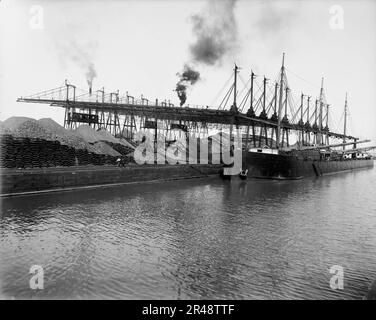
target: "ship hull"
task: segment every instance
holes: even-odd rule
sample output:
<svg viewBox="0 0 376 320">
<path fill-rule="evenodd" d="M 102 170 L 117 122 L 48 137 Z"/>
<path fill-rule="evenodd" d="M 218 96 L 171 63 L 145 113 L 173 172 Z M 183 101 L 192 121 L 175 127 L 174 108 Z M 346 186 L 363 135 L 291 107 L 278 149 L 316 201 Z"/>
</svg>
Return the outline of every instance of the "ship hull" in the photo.
<svg viewBox="0 0 376 320">
<path fill-rule="evenodd" d="M 375 162 L 371 159 L 360 159 L 338 160 L 303 159 L 290 155 L 270 154 L 258 152 L 243 152 L 244 162 L 244 169 L 248 169 L 248 177 L 254 178 L 287 180 L 299 179 L 312 176 L 319 176 L 358 169 L 367 168 L 372 168 Z"/>
</svg>

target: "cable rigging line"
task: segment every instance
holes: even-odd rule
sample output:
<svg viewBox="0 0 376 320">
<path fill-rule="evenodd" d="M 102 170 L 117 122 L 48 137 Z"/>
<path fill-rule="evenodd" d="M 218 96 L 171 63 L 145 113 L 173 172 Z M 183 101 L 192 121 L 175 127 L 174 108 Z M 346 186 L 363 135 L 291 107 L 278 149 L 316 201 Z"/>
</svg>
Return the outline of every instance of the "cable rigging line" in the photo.
<svg viewBox="0 0 376 320">
<path fill-rule="evenodd" d="M 285 67 L 286 72 L 287 71 L 296 77 L 305 82 L 316 88 L 321 88 L 321 87 L 315 84 L 314 84 L 307 80 L 301 77 L 295 73 Z"/>
<path fill-rule="evenodd" d="M 220 95 L 224 90 L 225 89 L 232 78 L 233 76 L 232 72 L 229 77 L 226 81 L 222 88 L 219 91 L 216 95 L 211 104 L 213 107 L 215 104 L 215 103 L 219 97 Z"/>
</svg>

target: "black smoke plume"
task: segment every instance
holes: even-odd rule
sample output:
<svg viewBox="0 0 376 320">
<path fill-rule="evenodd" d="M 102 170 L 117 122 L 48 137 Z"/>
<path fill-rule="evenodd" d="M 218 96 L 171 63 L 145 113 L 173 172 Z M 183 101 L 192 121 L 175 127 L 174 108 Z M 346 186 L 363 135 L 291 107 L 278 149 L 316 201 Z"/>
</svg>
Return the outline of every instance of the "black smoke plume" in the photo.
<svg viewBox="0 0 376 320">
<path fill-rule="evenodd" d="M 200 14 L 193 15 L 191 18 L 193 26 L 192 30 L 196 40 L 190 47 L 190 51 L 193 61 L 209 65 L 213 65 L 220 64 L 224 56 L 233 50 L 236 45 L 237 39 L 237 26 L 234 11 L 236 3 L 236 0 L 222 0 L 218 1 L 210 0 L 206 9 Z"/>
<path fill-rule="evenodd" d="M 205 8 L 202 12 L 191 17 L 192 26 L 192 30 L 195 40 L 189 47 L 191 56 L 190 63 L 185 64 L 183 73 L 178 73 L 179 80 L 176 86 L 176 91 L 180 100 L 181 107 L 186 102 L 187 96 L 187 91 L 188 87 L 194 85 L 200 78 L 200 73 L 196 71 L 190 66 L 193 62 L 194 65 L 200 64 L 212 66 L 220 65 L 224 56 L 232 51 L 236 47 L 237 39 L 237 28 L 234 11 L 237 0 L 209 0 Z"/>
<path fill-rule="evenodd" d="M 180 106 L 183 106 L 186 101 L 187 97 L 187 90 L 188 86 L 193 85 L 200 79 L 200 73 L 187 64 L 184 67 L 184 68 L 182 73 L 177 73 L 180 79 L 176 86 L 176 91 L 180 101 Z"/>
</svg>

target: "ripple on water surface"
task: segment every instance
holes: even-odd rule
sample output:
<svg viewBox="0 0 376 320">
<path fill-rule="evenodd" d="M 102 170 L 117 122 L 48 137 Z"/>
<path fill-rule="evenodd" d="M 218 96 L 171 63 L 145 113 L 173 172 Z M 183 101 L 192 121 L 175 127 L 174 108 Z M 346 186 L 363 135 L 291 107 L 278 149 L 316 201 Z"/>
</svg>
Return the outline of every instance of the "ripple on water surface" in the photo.
<svg viewBox="0 0 376 320">
<path fill-rule="evenodd" d="M 359 299 L 366 295 L 369 286 L 376 278 L 376 211 L 376 170 L 369 169 L 314 179 L 278 182 L 272 181 L 225 182 L 217 179 L 182 181 L 124 186 L 120 187 L 3 199 L 0 229 L 1 277 L 3 296 L 21 298 L 110 298 L 141 299 L 179 298 L 280 299 Z M 43 266 L 45 274 L 45 289 L 37 292 L 29 288 L 30 266 L 35 264 Z M 329 267 L 340 264 L 344 269 L 344 290 L 332 290 L 329 285 L 330 278 Z"/>
</svg>

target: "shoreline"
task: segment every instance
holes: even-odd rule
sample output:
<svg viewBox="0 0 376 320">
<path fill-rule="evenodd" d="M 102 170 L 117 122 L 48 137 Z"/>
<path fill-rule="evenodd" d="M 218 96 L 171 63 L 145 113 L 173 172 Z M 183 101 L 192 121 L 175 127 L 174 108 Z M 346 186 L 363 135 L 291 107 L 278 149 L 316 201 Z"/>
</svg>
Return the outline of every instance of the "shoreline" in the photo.
<svg viewBox="0 0 376 320">
<path fill-rule="evenodd" d="M 211 165 L 197 164 L 195 165 L 145 165 L 141 166 L 135 165 L 123 167 L 109 166 L 90 166 L 68 167 L 35 168 L 25 169 L 1 169 L 0 179 L 1 183 L 1 188 L 0 197 L 4 198 L 8 197 L 52 193 L 68 191 L 101 188 L 131 184 L 148 183 L 199 178 L 212 177 L 219 174 L 221 165 Z"/>
</svg>

